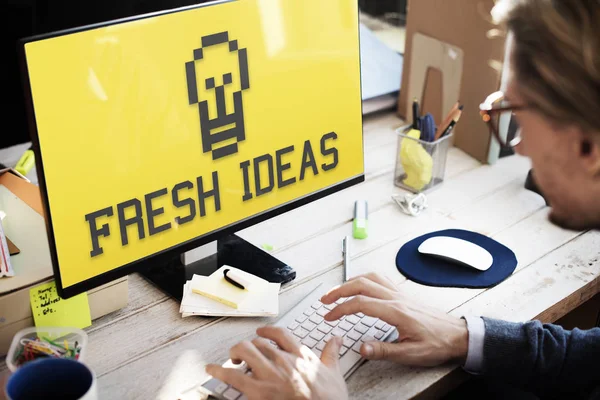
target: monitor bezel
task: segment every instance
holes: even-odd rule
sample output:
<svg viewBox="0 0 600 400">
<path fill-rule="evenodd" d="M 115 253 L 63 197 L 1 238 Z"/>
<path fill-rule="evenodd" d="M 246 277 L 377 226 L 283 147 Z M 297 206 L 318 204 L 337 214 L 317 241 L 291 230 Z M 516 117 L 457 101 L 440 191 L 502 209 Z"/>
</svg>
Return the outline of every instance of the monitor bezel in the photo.
<svg viewBox="0 0 600 400">
<path fill-rule="evenodd" d="M 210 2 L 147 13 L 91 24 L 26 37 L 18 40 L 18 47 L 21 76 L 23 82 L 29 132 L 35 157 L 35 164 L 45 217 L 45 222 L 52 265 L 57 291 L 60 297 L 66 299 L 111 282 L 130 274 L 148 267 L 148 261 L 152 259 L 165 260 L 208 243 L 215 241 L 222 237 L 236 232 L 340 191 L 365 181 L 364 132 L 364 124 L 362 95 L 362 70 L 360 54 L 360 20 L 358 20 L 356 33 L 358 41 L 359 87 L 359 94 L 361 102 L 361 129 L 363 160 L 363 172 L 356 176 L 251 216 L 163 250 L 151 254 L 96 276 L 67 287 L 63 287 L 59 262 L 57 254 L 43 164 L 31 90 L 25 50 L 25 45 L 29 43 L 103 27 L 135 21 L 200 8 L 214 6 L 237 1 L 239 0 L 216 0 Z M 357 11 L 358 17 L 359 11 L 358 0 L 355 0 Z"/>
</svg>

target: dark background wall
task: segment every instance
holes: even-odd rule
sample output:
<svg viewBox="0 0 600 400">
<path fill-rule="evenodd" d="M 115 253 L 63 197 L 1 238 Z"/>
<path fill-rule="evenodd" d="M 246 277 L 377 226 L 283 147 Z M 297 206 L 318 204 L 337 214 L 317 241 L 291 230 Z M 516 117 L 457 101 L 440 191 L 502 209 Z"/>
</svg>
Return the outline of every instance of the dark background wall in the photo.
<svg viewBox="0 0 600 400">
<path fill-rule="evenodd" d="M 2 0 L 0 7 L 0 14 L 2 29 L 0 33 L 0 54 L 6 69 L 2 75 L 0 87 L 5 88 L 2 92 L 6 106 L 2 108 L 3 129 L 0 134 L 0 148 L 29 141 L 29 135 L 25 110 L 22 83 L 19 68 L 17 48 L 17 40 L 24 37 L 116 19 L 154 11 L 207 2 L 209 0 Z"/>
<path fill-rule="evenodd" d="M 6 106 L 1 109 L 3 128 L 0 134 L 0 148 L 29 141 L 29 136 L 25 111 L 22 84 L 17 55 L 17 40 L 24 37 L 141 14 L 156 11 L 207 2 L 209 0 L 0 0 L 0 52 L 5 71 L 1 76 L 0 86 Z M 397 12 L 406 8 L 406 0 L 359 0 L 359 7 L 365 12 L 378 17 L 388 12 Z"/>
</svg>

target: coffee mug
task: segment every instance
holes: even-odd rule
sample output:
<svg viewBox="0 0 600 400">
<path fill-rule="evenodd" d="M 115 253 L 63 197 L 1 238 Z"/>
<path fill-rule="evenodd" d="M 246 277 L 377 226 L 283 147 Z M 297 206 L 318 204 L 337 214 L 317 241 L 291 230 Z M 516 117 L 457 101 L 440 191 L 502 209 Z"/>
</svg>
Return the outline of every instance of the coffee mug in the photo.
<svg viewBox="0 0 600 400">
<path fill-rule="evenodd" d="M 52 358 L 45 358 L 26 363 L 12 374 L 8 380 L 5 389 L 6 399 L 13 400 L 61 399 L 66 400 L 98 400 L 96 378 L 92 370 L 83 363 L 72 359 Z"/>
</svg>

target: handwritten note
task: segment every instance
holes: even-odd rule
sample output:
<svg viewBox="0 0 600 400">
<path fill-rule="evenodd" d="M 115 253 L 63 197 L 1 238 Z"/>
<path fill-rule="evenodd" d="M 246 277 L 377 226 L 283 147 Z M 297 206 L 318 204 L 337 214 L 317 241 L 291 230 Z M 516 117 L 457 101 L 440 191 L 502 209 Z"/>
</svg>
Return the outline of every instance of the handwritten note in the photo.
<svg viewBox="0 0 600 400">
<path fill-rule="evenodd" d="M 87 293 L 83 293 L 68 299 L 63 299 L 58 295 L 55 282 L 53 281 L 30 289 L 30 301 L 35 324 L 37 326 L 74 327 L 82 329 L 91 325 L 91 319 Z"/>
</svg>

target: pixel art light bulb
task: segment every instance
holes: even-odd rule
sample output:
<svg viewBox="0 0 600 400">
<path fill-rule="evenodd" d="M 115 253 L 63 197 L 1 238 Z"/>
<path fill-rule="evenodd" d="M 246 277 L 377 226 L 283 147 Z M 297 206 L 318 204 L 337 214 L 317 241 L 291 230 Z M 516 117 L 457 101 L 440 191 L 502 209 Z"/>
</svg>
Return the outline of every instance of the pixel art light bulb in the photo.
<svg viewBox="0 0 600 400">
<path fill-rule="evenodd" d="M 211 152 L 214 160 L 237 153 L 238 149 L 238 143 L 245 140 L 245 134 L 242 91 L 249 89 L 248 61 L 246 48 L 238 48 L 238 40 L 229 40 L 228 31 L 217 33 L 201 37 L 201 47 L 193 51 L 194 60 L 186 62 L 186 73 L 189 103 L 191 105 L 198 104 L 202 145 L 204 153 Z M 239 69 L 240 89 L 233 92 L 233 110 L 227 110 L 226 101 L 225 87 L 233 82 L 233 71 L 223 71 L 221 85 L 217 84 L 221 77 L 207 77 L 204 82 L 197 82 L 196 65 L 204 61 L 204 49 L 211 46 L 224 46 L 227 45 L 230 53 L 237 52 Z M 210 99 L 199 99 L 198 84 L 205 85 L 206 90 L 212 94 Z M 211 119 L 209 115 L 209 100 L 216 102 L 217 115 Z M 214 146 L 225 141 L 229 141 L 235 137 L 235 142 L 218 147 Z"/>
</svg>

